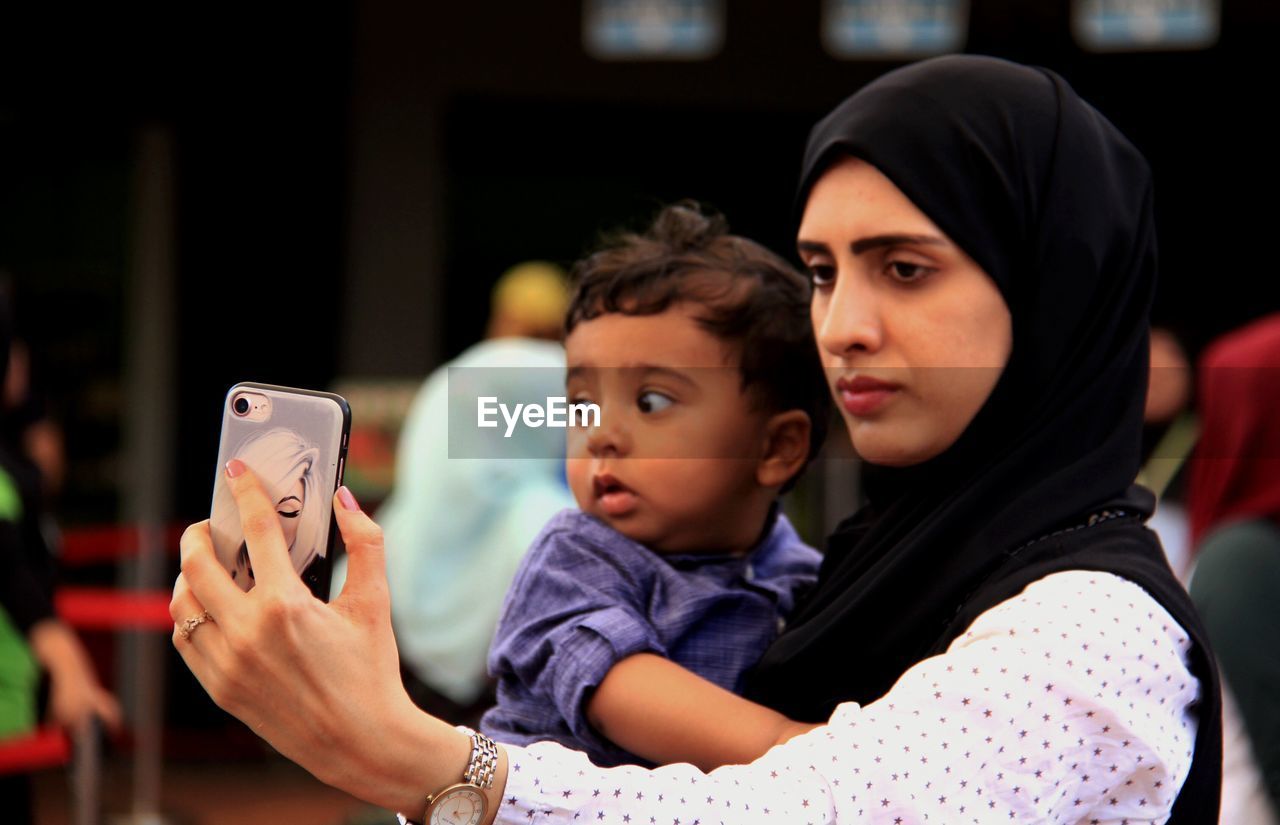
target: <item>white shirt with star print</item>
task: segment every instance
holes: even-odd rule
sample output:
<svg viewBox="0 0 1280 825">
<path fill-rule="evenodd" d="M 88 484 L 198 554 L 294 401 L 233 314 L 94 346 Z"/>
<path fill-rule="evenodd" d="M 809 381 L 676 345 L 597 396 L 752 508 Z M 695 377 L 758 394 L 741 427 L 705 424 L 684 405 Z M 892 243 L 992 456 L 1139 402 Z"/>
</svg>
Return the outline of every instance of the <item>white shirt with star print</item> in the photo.
<svg viewBox="0 0 1280 825">
<path fill-rule="evenodd" d="M 1071 570 L 1047 576 L 984 614 L 942 654 L 923 660 L 903 674 L 887 695 L 866 706 L 840 704 L 827 724 L 773 749 L 753 764 L 721 767 L 707 774 L 685 763 L 649 770 L 633 767 L 597 769 L 583 755 L 552 743 L 508 748 L 510 767 L 498 824 L 667 825 L 870 823 L 881 825 L 1035 822 L 1091 825 L 1164 822 L 1190 767 L 1197 720 L 1189 709 L 1198 694 L 1198 680 L 1187 671 L 1188 635 L 1142 588 L 1113 574 Z"/>
</svg>

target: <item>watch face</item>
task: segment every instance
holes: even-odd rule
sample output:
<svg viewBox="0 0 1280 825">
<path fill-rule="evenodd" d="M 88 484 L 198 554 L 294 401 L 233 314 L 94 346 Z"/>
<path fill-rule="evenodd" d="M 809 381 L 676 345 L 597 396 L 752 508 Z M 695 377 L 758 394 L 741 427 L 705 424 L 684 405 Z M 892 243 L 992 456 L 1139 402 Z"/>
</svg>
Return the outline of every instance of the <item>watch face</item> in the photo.
<svg viewBox="0 0 1280 825">
<path fill-rule="evenodd" d="M 473 786 L 457 786 L 442 793 L 433 801 L 428 812 L 428 825 L 478 825 L 485 813 L 485 798 L 480 790 Z"/>
</svg>

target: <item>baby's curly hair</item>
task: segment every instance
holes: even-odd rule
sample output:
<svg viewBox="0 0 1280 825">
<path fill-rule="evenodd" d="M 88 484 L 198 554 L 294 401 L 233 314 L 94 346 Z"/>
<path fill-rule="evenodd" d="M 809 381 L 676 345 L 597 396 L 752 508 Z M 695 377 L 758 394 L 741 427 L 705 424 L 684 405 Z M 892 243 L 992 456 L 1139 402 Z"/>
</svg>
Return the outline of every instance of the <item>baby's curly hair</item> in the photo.
<svg viewBox="0 0 1280 825">
<path fill-rule="evenodd" d="M 817 454 L 825 438 L 830 408 L 829 392 L 820 363 L 809 316 L 810 282 L 779 256 L 752 240 L 731 234 L 724 216 L 688 199 L 663 208 L 644 233 L 624 232 L 608 237 L 600 249 L 576 262 L 571 272 L 574 290 L 564 325 L 566 336 L 580 323 L 614 312 L 632 316 L 658 314 L 681 302 L 697 306 L 697 322 L 712 335 L 739 348 L 742 387 L 771 413 L 800 408 L 811 420 L 810 461 Z"/>
</svg>

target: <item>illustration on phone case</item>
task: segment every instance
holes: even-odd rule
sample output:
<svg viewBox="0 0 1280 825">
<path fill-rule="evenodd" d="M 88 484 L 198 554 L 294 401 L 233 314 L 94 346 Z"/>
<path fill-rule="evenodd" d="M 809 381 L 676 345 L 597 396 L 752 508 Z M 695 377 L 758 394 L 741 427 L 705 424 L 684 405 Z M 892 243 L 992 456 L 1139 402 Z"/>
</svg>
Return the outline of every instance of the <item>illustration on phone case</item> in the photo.
<svg viewBox="0 0 1280 825">
<path fill-rule="evenodd" d="M 294 568 L 300 575 L 325 552 L 329 526 L 326 489 L 321 482 L 320 450 L 292 429 L 278 427 L 249 435 L 229 452 L 228 458 L 238 458 L 256 474 L 275 506 Z M 227 547 L 239 547 L 228 572 L 243 590 L 252 588 L 254 575 L 247 551 L 236 504 L 227 485 L 217 485 L 211 516 L 212 531 L 223 538 Z"/>
</svg>

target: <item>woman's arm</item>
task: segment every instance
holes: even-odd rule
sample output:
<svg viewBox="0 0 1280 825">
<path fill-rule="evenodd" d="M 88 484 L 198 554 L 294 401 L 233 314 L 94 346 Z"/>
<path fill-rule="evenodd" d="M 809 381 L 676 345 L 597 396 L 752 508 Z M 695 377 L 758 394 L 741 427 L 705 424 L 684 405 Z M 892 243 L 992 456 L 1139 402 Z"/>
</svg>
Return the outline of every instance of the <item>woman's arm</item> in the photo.
<svg viewBox="0 0 1280 825">
<path fill-rule="evenodd" d="M 772 710 L 745 699 L 689 671 L 666 658 L 646 652 L 623 658 L 610 670 L 587 704 L 587 717 L 599 733 L 624 749 L 656 763 L 688 762 L 707 771 L 726 764 L 740 764 L 754 761 L 774 746 L 817 725 L 795 722 Z"/>
<path fill-rule="evenodd" d="M 884 697 L 869 706 L 841 705 L 828 724 L 772 750 L 752 764 L 727 766 L 705 774 L 689 765 L 672 765 L 650 771 L 637 768 L 596 769 L 578 754 L 549 743 L 510 749 L 511 771 L 499 820 L 501 824 L 586 822 L 622 824 L 763 821 L 784 823 L 854 822 L 887 825 L 920 822 L 1078 822 L 1164 821 L 1186 776 L 1194 739 L 1196 682 L 1185 667 L 1186 636 L 1166 612 L 1138 587 L 1109 574 L 1070 572 L 1048 577 L 984 615 L 945 654 L 926 659 L 907 671 Z"/>
<path fill-rule="evenodd" d="M 251 472 L 238 460 L 228 463 L 228 482 L 239 509 L 257 585 L 242 593 L 215 558 L 207 521 L 189 527 L 181 541 L 182 565 L 169 610 L 176 624 L 207 610 L 213 620 L 197 625 L 187 639 L 175 628 L 172 642 L 213 700 L 284 754 L 326 782 L 376 804 L 414 816 L 421 815 L 427 795 L 458 782 L 471 752 L 469 738 L 449 725 L 419 711 L 409 699 L 400 681 L 398 655 L 392 631 L 381 532 L 344 488 L 334 499 L 335 516 L 349 555 L 348 577 L 341 595 L 327 604 L 314 598 L 293 569 L 273 505 Z M 489 798 L 489 822 L 499 802 L 507 771 L 504 753 Z"/>
<path fill-rule="evenodd" d="M 1108 574 L 1076 572 L 1052 575 L 982 616 L 945 654 L 924 660 L 904 674 L 885 697 L 865 708 L 844 704 L 826 725 L 772 749 L 752 764 L 725 766 L 707 774 L 686 763 L 649 771 L 637 768 L 596 769 L 582 756 L 547 742 L 527 748 L 507 748 L 489 799 L 500 823 L 605 823 L 609 825 L 766 820 L 798 825 L 822 822 L 1016 821 L 1163 820 L 1188 772 L 1196 721 L 1188 709 L 1199 689 L 1184 663 L 1188 641 L 1174 620 L 1140 588 Z M 344 592 L 329 605 L 313 599 L 292 569 L 273 508 L 249 473 L 232 478 L 257 576 L 257 587 L 243 594 L 214 559 L 206 524 L 193 526 L 183 538 L 183 568 L 170 610 L 178 621 L 207 609 L 215 618 L 173 642 L 215 701 L 317 777 L 372 802 L 409 813 L 421 810 L 426 795 L 455 782 L 470 752 L 467 737 L 413 707 L 400 684 L 378 528 L 353 505 L 336 504 L 338 522 L 352 559 Z"/>
</svg>

